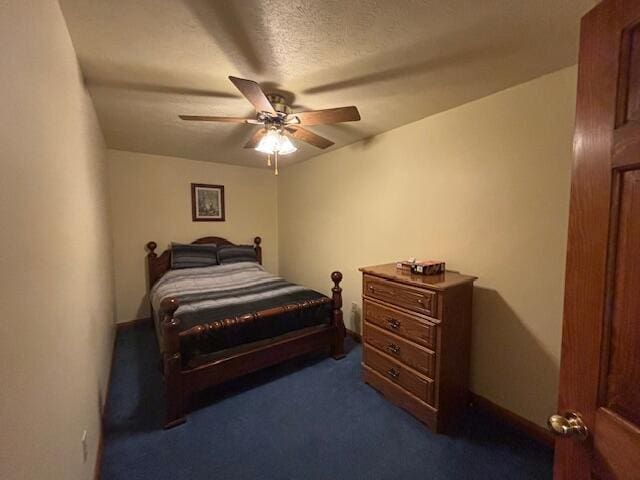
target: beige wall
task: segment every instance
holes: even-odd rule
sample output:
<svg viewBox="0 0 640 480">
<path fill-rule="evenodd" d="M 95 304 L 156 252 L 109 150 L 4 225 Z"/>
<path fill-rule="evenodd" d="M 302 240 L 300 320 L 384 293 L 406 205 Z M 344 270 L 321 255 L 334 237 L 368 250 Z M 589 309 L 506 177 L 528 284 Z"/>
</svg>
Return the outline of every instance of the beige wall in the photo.
<svg viewBox="0 0 640 480">
<path fill-rule="evenodd" d="M 276 179 L 272 171 L 170 157 L 108 150 L 114 243 L 114 259 L 116 279 L 117 321 L 124 322 L 148 316 L 145 244 L 151 240 L 158 242 L 158 255 L 173 241 L 190 242 L 200 237 L 211 235 L 224 237 L 235 243 L 252 243 L 255 236 L 262 236 L 263 264 L 268 270 L 276 273 L 278 268 L 278 251 Z M 223 184 L 225 188 L 226 222 L 193 222 L 191 215 L 191 183 Z"/>
<path fill-rule="evenodd" d="M 472 390 L 540 424 L 555 409 L 559 360 L 571 152 L 577 69 L 571 67 L 282 170 L 279 180 L 280 275 L 328 292 L 330 271 L 337 269 L 344 271 L 345 314 L 350 328 L 360 329 L 349 315 L 352 301 L 360 305 L 361 280 L 357 267 L 412 257 L 445 259 L 449 268 L 480 277 L 475 288 L 472 363 Z"/>
<path fill-rule="evenodd" d="M 57 2 L 14 0 L 3 2 L 0 18 L 0 92 L 2 108 L 0 115 L 1 174 L 0 179 L 0 379 L 0 479 L 85 480 L 92 477 L 99 435 L 99 411 L 106 389 L 113 339 L 112 269 L 106 181 L 105 148 L 90 98 L 83 86 L 74 51 Z M 83 430 L 88 430 L 88 458 L 83 462 L 81 438 Z"/>
</svg>

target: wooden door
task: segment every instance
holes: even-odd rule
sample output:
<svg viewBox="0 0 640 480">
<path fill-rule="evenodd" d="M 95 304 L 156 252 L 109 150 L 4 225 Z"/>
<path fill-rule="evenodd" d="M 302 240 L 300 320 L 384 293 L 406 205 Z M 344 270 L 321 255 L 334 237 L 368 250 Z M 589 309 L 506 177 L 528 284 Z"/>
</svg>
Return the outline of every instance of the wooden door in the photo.
<svg viewBox="0 0 640 480">
<path fill-rule="evenodd" d="M 574 422 L 567 423 L 566 435 L 557 440 L 554 473 L 555 480 L 579 480 L 593 478 L 640 479 L 640 0 L 605 0 L 582 19 L 577 106 L 567 260 L 564 320 L 560 377 L 559 414 L 578 412 L 590 432 L 584 441 L 570 433 L 579 431 Z"/>
</svg>

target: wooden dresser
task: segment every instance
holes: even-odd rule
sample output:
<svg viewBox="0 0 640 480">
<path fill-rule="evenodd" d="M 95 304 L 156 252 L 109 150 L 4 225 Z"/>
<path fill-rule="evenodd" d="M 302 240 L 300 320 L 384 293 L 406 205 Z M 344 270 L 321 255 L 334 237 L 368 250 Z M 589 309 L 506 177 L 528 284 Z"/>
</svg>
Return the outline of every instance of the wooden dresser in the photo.
<svg viewBox="0 0 640 480">
<path fill-rule="evenodd" d="M 442 432 L 462 413 L 468 402 L 468 386 L 472 296 L 474 277 L 451 272 L 430 276 L 416 275 L 396 270 L 395 263 L 361 268 L 363 275 L 363 380 L 378 390 L 392 402 L 407 410 L 435 431 Z"/>
</svg>

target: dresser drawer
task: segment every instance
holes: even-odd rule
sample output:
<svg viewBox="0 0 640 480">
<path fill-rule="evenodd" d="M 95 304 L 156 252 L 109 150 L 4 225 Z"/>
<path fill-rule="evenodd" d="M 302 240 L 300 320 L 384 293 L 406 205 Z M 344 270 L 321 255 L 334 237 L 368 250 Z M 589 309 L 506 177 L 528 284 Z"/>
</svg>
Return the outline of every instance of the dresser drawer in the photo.
<svg viewBox="0 0 640 480">
<path fill-rule="evenodd" d="M 434 317 L 437 317 L 436 306 L 437 296 L 435 292 L 428 290 L 413 287 L 386 280 L 368 275 L 364 275 L 363 280 L 363 294 L 375 298 L 421 313 Z"/>
<path fill-rule="evenodd" d="M 433 350 L 435 350 L 436 342 L 436 325 L 425 320 L 419 319 L 407 314 L 391 308 L 383 306 L 365 299 L 363 300 L 363 312 L 365 321 L 388 331 L 390 331 Z"/>
<path fill-rule="evenodd" d="M 405 366 L 383 354 L 378 352 L 369 346 L 364 345 L 364 363 L 372 369 L 391 381 L 395 383 L 425 402 L 433 406 L 434 403 L 434 388 L 433 381 L 412 371 Z"/>
<path fill-rule="evenodd" d="M 364 338 L 366 343 L 384 352 L 432 379 L 435 378 L 435 353 L 383 330 L 370 324 L 365 321 Z"/>
</svg>

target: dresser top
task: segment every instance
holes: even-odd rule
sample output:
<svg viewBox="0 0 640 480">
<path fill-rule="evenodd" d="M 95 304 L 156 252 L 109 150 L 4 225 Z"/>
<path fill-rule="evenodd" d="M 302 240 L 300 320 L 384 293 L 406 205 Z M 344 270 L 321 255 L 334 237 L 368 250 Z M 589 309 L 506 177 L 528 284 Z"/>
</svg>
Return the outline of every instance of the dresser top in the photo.
<svg viewBox="0 0 640 480">
<path fill-rule="evenodd" d="M 445 290 L 466 283 L 473 283 L 478 277 L 471 276 L 449 271 L 441 274 L 433 275 L 427 275 L 415 274 L 397 269 L 394 262 L 375 266 L 361 267 L 359 270 L 363 273 L 401 282 L 406 284 L 438 290 Z"/>
</svg>

